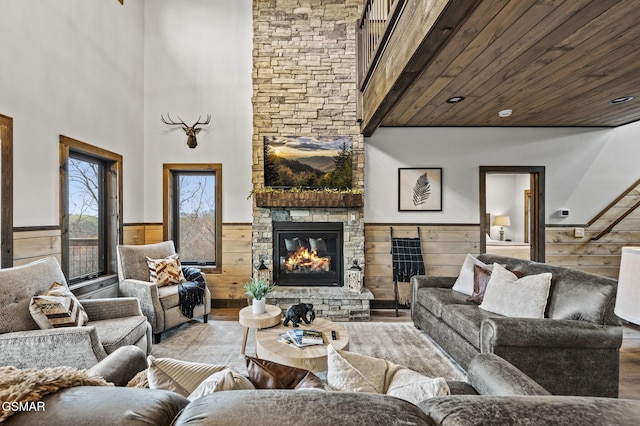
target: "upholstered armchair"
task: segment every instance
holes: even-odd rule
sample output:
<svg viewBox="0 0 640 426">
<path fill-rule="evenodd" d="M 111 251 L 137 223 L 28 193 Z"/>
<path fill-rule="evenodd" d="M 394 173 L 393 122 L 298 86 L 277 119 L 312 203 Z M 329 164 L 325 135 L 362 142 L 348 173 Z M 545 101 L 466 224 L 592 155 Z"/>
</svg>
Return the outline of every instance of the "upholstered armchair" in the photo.
<svg viewBox="0 0 640 426">
<path fill-rule="evenodd" d="M 149 355 L 151 348 L 151 326 L 143 315 L 138 300 L 133 298 L 89 299 L 78 301 L 88 316 L 88 322 L 82 326 L 69 326 L 42 330 L 31 314 L 30 305 L 34 296 L 46 293 L 54 282 L 61 284 L 64 291 L 68 291 L 66 279 L 55 257 L 48 257 L 25 265 L 0 270 L 0 365 L 13 366 L 20 368 L 42 368 L 60 366 L 68 366 L 78 368 L 90 368 L 122 346 L 135 345 Z"/>
<path fill-rule="evenodd" d="M 160 243 L 144 245 L 121 245 L 117 247 L 117 256 L 120 292 L 125 296 L 139 298 L 141 305 L 142 311 L 152 326 L 154 343 L 160 343 L 162 332 L 192 319 L 182 314 L 177 285 L 159 286 L 151 282 L 147 257 L 154 259 L 162 259 L 176 254 L 173 241 L 166 241 Z M 193 317 L 202 316 L 205 324 L 208 320 L 208 315 L 211 309 L 211 293 L 205 285 L 204 304 L 196 305 L 193 311 Z M 187 281 L 201 281 L 206 283 L 204 276 L 197 268 L 187 267 L 181 267 Z"/>
</svg>

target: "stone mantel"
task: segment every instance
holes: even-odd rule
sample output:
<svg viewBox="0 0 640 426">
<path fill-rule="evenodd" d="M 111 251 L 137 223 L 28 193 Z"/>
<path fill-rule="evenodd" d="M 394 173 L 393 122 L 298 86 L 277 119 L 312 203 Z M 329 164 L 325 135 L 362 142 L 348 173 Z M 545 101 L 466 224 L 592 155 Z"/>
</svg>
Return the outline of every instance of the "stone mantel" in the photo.
<svg viewBox="0 0 640 426">
<path fill-rule="evenodd" d="M 272 207 L 294 207 L 317 208 L 330 208 L 334 207 L 351 208 L 362 207 L 364 204 L 363 194 L 345 193 L 317 192 L 258 192 L 253 194 L 255 198 L 257 207 L 269 208 Z"/>
</svg>

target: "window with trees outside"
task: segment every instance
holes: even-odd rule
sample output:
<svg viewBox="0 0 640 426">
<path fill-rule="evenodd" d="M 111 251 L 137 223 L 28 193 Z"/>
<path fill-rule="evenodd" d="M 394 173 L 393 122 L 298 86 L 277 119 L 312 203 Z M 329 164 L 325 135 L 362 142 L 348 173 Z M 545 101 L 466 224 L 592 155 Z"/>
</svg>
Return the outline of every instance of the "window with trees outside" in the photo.
<svg viewBox="0 0 640 426">
<path fill-rule="evenodd" d="M 69 280 L 96 277 L 105 273 L 105 205 L 104 183 L 105 179 L 105 166 L 103 161 L 79 153 L 71 152 L 68 164 L 68 202 L 69 214 L 68 218 L 69 248 Z"/>
<path fill-rule="evenodd" d="M 220 271 L 222 249 L 221 245 L 222 233 L 221 223 L 222 209 L 221 205 L 222 169 L 221 164 L 165 164 L 163 174 L 165 199 L 164 214 L 164 227 L 165 239 L 173 240 L 182 264 L 199 266 L 210 272 Z"/>
<path fill-rule="evenodd" d="M 121 237 L 119 220 L 121 216 L 120 185 L 121 156 L 66 137 L 61 136 L 61 216 L 62 238 L 62 267 L 70 284 L 74 284 L 115 272 L 115 249 Z"/>
</svg>

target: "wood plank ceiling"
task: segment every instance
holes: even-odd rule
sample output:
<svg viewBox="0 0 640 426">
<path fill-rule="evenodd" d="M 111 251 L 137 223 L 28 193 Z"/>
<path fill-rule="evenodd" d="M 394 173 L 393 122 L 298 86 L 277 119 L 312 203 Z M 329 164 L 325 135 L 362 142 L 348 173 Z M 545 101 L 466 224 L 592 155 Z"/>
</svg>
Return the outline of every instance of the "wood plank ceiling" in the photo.
<svg viewBox="0 0 640 426">
<path fill-rule="evenodd" d="M 455 28 L 445 46 L 437 52 L 417 78 L 401 89 L 402 95 L 381 121 L 382 126 L 616 126 L 640 120 L 640 3 L 635 0 L 483 0 Z M 610 104 L 611 100 L 626 96 L 634 96 L 630 103 Z M 500 118 L 497 112 L 510 108 L 514 112 L 510 117 Z M 464 96 L 464 101 L 457 103 L 446 103 L 452 96 Z"/>
</svg>

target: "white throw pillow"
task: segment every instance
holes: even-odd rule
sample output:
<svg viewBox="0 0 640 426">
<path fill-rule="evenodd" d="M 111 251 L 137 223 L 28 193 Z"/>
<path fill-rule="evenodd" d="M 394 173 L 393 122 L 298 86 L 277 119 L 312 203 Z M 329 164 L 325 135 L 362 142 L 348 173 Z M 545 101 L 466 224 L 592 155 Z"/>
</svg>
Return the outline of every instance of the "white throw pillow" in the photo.
<svg viewBox="0 0 640 426">
<path fill-rule="evenodd" d="M 485 291 L 483 301 L 480 306 L 484 310 L 509 317 L 532 318 L 544 318 L 544 315 L 551 283 L 552 273 L 546 273 L 525 276 L 520 279 L 515 275 L 500 265 L 494 263 L 492 273 Z"/>
<path fill-rule="evenodd" d="M 333 390 L 355 392 L 364 392 L 384 394 L 394 396 L 415 403 L 434 396 L 449 395 L 450 391 L 446 382 L 443 378 L 430 378 L 401 365 L 384 360 L 368 356 L 334 349 L 330 344 L 327 349 L 328 355 L 327 383 Z"/>
<path fill-rule="evenodd" d="M 380 393 L 384 393 L 384 384 L 387 367 L 386 361 L 362 355 L 334 349 L 330 344 L 327 347 L 328 360 L 327 383 L 333 390 L 340 391 Z"/>
<path fill-rule="evenodd" d="M 444 378 L 430 378 L 407 368 L 403 368 L 395 372 L 386 392 L 387 395 L 391 395 L 416 404 L 428 398 L 439 396 L 445 396 L 450 394 L 450 390 Z"/>
<path fill-rule="evenodd" d="M 230 368 L 223 369 L 225 370 L 214 373 L 204 380 L 187 398 L 192 401 L 200 397 L 217 391 L 240 390 L 250 390 L 255 388 L 249 379 L 243 376 Z"/>
<path fill-rule="evenodd" d="M 156 358 L 152 356 L 148 356 L 148 365 L 147 376 L 150 389 L 161 389 L 175 392 L 187 397 L 196 390 L 196 389 L 202 382 L 213 374 L 227 369 L 226 366 L 183 361 L 169 358 Z"/>
<path fill-rule="evenodd" d="M 453 290 L 460 292 L 469 296 L 473 295 L 474 285 L 474 264 L 484 268 L 486 264 L 480 261 L 470 254 L 467 254 L 462 266 L 456 282 L 454 283 Z"/>
</svg>

